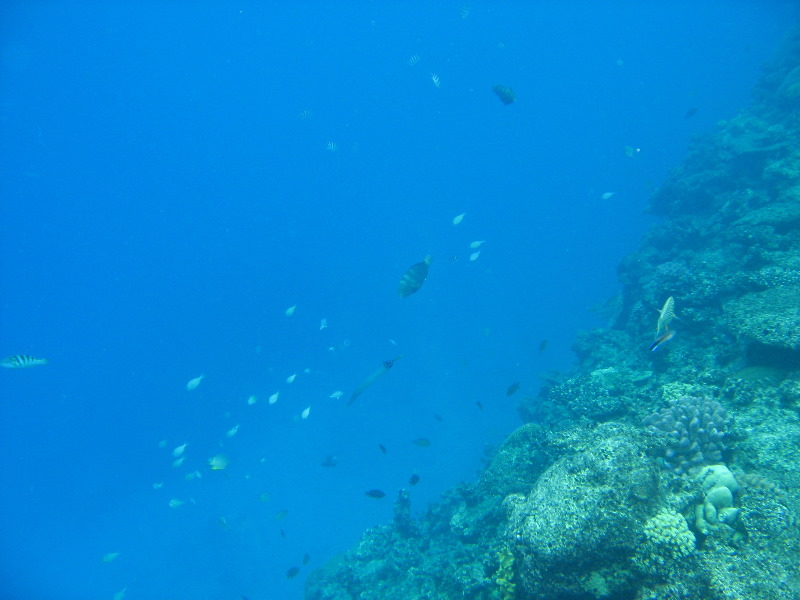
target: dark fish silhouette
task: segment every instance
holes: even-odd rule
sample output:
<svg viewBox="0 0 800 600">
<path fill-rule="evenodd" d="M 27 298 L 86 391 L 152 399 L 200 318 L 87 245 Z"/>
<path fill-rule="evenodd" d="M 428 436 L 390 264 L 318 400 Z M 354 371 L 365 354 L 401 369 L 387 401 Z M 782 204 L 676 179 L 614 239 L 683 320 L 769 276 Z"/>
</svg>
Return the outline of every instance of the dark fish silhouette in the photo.
<svg viewBox="0 0 800 600">
<path fill-rule="evenodd" d="M 409 480 L 409 484 L 413 486 L 414 486 L 420 481 L 420 477 L 416 474 L 412 474 L 412 475 Z"/>
<path fill-rule="evenodd" d="M 398 288 L 398 294 L 402 299 L 418 291 L 422 286 L 427 278 L 431 257 L 427 256 L 422 262 L 417 263 L 408 269 L 401 278 Z"/>
<path fill-rule="evenodd" d="M 697 113 L 699 109 L 697 107 L 693 107 L 689 109 L 688 109 L 685 114 L 683 118 L 688 119 L 692 117 Z"/>
<path fill-rule="evenodd" d="M 509 87 L 501 85 L 496 85 L 491 88 L 494 92 L 503 103 L 503 104 L 508 105 L 514 103 L 516 99 L 516 96 L 512 89 Z"/>
<path fill-rule="evenodd" d="M 324 459 L 321 464 L 322 466 L 330 468 L 335 467 L 338 463 L 338 459 L 335 455 L 329 454 Z"/>
<path fill-rule="evenodd" d="M 307 553 L 305 553 L 303 557 L 303 559 L 302 563 L 304 566 L 308 564 L 310 564 L 309 563 L 311 559 L 310 555 Z"/>
<path fill-rule="evenodd" d="M 383 454 L 387 454 L 387 450 L 385 446 L 382 444 L 377 445 Z"/>
<path fill-rule="evenodd" d="M 380 499 L 385 497 L 386 495 L 382 490 L 376 489 L 371 489 L 373 490 L 369 490 L 364 494 L 367 496 L 374 499 Z"/>
<path fill-rule="evenodd" d="M 517 392 L 520 387 L 520 383 L 518 382 L 514 382 L 507 388 L 506 395 L 510 397 L 511 396 L 515 393 Z"/>
<path fill-rule="evenodd" d="M 298 567 L 294 566 L 290 568 L 289 568 L 286 573 L 287 578 L 292 579 L 296 577 L 299 574 L 300 570 Z"/>
<path fill-rule="evenodd" d="M 429 439 L 425 438 L 419 438 L 413 441 L 413 443 L 417 446 L 422 448 L 426 448 L 431 446 L 431 443 Z"/>
<path fill-rule="evenodd" d="M 539 346 L 539 352 L 542 352 L 547 349 L 549 342 L 547 339 L 544 339 L 540 341 Z"/>
</svg>

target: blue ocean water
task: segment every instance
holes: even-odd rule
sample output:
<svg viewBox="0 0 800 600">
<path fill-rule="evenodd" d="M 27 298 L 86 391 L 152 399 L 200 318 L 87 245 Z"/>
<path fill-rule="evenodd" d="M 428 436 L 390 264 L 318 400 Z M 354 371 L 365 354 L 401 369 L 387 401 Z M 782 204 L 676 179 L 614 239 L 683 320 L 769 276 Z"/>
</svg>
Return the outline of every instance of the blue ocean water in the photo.
<svg viewBox="0 0 800 600">
<path fill-rule="evenodd" d="M 19 599 L 299 599 L 308 572 L 356 543 L 362 530 L 391 519 L 393 498 L 415 472 L 421 481 L 410 490 L 418 512 L 460 481 L 475 478 L 485 452 L 520 424 L 516 399 L 537 393 L 540 372 L 570 368 L 576 332 L 606 323 L 589 309 L 617 293 L 616 266 L 651 223 L 643 211 L 649 194 L 684 157 L 689 140 L 744 107 L 761 70 L 798 12 L 790 2 L 616 3 L 491 3 L 467 3 L 3 3 L 1 19 L 0 133 L 2 218 L 0 222 L 0 354 L 44 357 L 48 365 L 0 372 L 0 510 L 0 597 Z M 430 276 L 419 292 L 401 300 L 396 289 L 405 269 L 431 255 Z M 348 408 L 349 394 L 386 360 L 403 356 Z M 495 83 L 513 87 L 518 101 L 505 107 L 491 91 Z M 183 463 L 173 467 L 173 448 L 188 442 Z M 225 455 L 227 469 L 210 470 L 208 458 Z M 382 500 L 365 496 L 371 488 L 387 492 Z M 201 374 L 206 376 L 192 392 L 185 384 Z M 505 393 L 517 381 L 517 397 Z"/>
</svg>

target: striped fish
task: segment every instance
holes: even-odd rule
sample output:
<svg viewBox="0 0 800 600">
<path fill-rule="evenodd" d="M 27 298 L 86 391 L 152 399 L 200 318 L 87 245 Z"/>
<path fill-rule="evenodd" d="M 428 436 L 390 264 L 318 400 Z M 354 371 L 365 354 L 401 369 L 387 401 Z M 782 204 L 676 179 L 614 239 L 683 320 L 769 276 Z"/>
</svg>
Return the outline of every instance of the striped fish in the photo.
<svg viewBox="0 0 800 600">
<path fill-rule="evenodd" d="M 12 369 L 18 369 L 47 364 L 47 359 L 38 358 L 24 354 L 19 354 L 17 355 L 10 356 L 0 361 L 0 366 Z"/>
<path fill-rule="evenodd" d="M 669 328 L 668 326 L 671 321 L 676 318 L 674 311 L 674 299 L 671 295 L 666 301 L 662 309 L 658 311 L 659 313 L 659 317 L 657 323 L 657 330 L 656 337 L 658 337 L 663 329 L 668 332 Z"/>
</svg>

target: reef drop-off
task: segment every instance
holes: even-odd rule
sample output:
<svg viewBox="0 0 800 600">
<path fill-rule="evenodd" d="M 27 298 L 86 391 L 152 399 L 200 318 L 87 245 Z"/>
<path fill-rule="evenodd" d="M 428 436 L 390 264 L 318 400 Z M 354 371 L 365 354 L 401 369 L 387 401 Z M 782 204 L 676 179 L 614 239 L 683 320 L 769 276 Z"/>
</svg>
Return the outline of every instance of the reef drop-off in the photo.
<svg viewBox="0 0 800 600">
<path fill-rule="evenodd" d="M 580 365 L 572 372 L 548 378 L 536 398 L 523 398 L 519 410 L 526 424 L 509 436 L 476 482 L 460 484 L 419 517 L 412 516 L 406 492 L 395 498 L 395 522 L 366 531 L 357 546 L 309 575 L 306 587 L 307 600 L 432 599 L 590 599 L 747 598 L 800 599 L 800 498 L 800 190 L 800 32 L 795 32 L 766 70 L 750 106 L 692 145 L 687 158 L 652 196 L 649 210 L 662 218 L 618 267 L 622 293 L 608 305 L 615 307 L 607 327 L 581 334 L 575 345 Z M 659 311 L 672 296 L 676 318 L 668 325 L 681 331 L 663 350 L 647 351 L 657 331 Z"/>
</svg>

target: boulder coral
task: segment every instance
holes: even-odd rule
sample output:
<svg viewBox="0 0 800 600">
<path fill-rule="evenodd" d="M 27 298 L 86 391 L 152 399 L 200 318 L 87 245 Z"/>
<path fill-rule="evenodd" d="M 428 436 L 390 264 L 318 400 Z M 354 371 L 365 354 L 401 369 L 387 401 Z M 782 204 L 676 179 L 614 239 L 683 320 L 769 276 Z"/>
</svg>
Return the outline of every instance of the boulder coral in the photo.
<svg viewBox="0 0 800 600">
<path fill-rule="evenodd" d="M 691 468 L 722 461 L 727 448 L 725 441 L 729 417 L 720 403 L 715 400 L 685 396 L 679 399 L 671 401 L 669 407 L 647 417 L 644 421 L 650 432 L 664 439 L 664 462 L 678 474 L 685 473 Z"/>
</svg>

